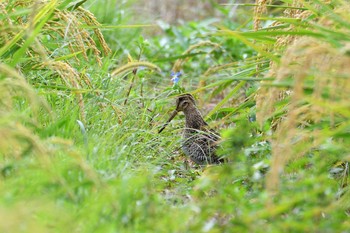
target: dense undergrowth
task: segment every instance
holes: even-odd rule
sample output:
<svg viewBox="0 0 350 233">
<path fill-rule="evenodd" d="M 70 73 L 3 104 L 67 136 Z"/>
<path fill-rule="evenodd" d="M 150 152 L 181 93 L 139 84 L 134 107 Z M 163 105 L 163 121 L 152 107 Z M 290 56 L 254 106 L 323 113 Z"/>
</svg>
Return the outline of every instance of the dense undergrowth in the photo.
<svg viewBox="0 0 350 233">
<path fill-rule="evenodd" d="M 266 1 L 257 1 L 258 5 L 239 5 L 245 11 L 234 20 L 229 18 L 230 11 L 222 5 L 214 5 L 223 16 L 221 20 L 213 19 L 171 25 L 164 22 L 126 25 L 125 15 L 113 8 L 113 1 L 98 1 L 90 5 L 81 1 L 19 1 L 9 0 L 0 2 L 0 197 L 0 232 L 318 232 L 347 232 L 350 228 L 349 214 L 350 206 L 349 180 L 350 82 L 350 63 L 349 4 L 345 1 L 281 1 L 279 6 L 268 5 Z M 220 131 L 223 138 L 219 153 L 230 162 L 219 166 L 197 167 L 187 161 L 180 149 L 183 117 L 179 115 L 162 134 L 156 134 L 174 107 L 174 96 L 182 92 L 190 92 L 196 96 L 200 108 L 211 126 Z M 171 81 L 171 72 L 181 72 L 180 80 L 175 86 Z M 254 10 L 253 19 L 246 14 Z"/>
</svg>

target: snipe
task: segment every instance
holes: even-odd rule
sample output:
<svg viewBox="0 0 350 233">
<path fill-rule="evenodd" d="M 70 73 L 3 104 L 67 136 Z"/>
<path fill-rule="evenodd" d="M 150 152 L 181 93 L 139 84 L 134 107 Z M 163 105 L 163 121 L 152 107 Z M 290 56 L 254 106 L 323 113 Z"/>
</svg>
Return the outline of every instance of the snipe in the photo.
<svg viewBox="0 0 350 233">
<path fill-rule="evenodd" d="M 159 133 L 163 131 L 170 121 L 176 116 L 178 112 L 184 112 L 185 118 L 185 126 L 183 134 L 183 140 L 182 147 L 183 151 L 191 160 L 200 165 L 208 164 L 219 163 L 223 162 L 223 160 L 217 157 L 215 153 L 219 139 L 220 139 L 219 135 L 213 130 L 209 129 L 208 124 L 204 120 L 201 114 L 196 105 L 194 98 L 191 94 L 183 94 L 177 98 L 176 103 L 176 108 L 166 123 L 159 131 Z"/>
</svg>

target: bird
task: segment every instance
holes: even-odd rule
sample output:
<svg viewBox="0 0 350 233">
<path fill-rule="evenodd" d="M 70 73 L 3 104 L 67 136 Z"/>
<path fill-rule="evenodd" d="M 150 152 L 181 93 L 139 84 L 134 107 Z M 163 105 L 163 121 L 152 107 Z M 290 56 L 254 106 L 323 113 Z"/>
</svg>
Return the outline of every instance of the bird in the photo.
<svg viewBox="0 0 350 233">
<path fill-rule="evenodd" d="M 192 95 L 187 93 L 188 94 L 183 94 L 177 97 L 176 102 L 176 108 L 168 120 L 158 132 L 161 133 L 170 122 L 179 112 L 183 112 L 185 116 L 185 127 L 183 133 L 182 149 L 185 155 L 189 157 L 192 161 L 199 165 L 215 164 L 219 164 L 224 162 L 224 160 L 216 155 L 216 151 L 220 137 L 214 130 L 210 129 L 208 125 L 204 120 L 201 114 L 196 105 L 195 99 Z"/>
</svg>

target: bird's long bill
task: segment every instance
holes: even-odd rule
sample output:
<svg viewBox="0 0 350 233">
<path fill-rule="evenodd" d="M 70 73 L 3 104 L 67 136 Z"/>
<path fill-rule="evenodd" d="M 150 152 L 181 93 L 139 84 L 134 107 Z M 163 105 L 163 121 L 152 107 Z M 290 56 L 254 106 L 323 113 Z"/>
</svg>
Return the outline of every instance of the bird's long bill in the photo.
<svg viewBox="0 0 350 233">
<path fill-rule="evenodd" d="M 161 133 L 170 122 L 177 114 L 179 112 L 175 110 L 171 115 L 170 117 L 164 125 L 158 132 L 159 133 Z"/>
</svg>

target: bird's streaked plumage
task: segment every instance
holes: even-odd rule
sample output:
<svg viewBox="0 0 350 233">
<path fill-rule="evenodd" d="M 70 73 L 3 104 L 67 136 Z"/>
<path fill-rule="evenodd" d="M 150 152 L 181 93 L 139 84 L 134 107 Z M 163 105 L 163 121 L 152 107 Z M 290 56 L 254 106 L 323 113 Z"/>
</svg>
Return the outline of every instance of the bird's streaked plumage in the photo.
<svg viewBox="0 0 350 233">
<path fill-rule="evenodd" d="M 183 133 L 183 138 L 182 147 L 183 151 L 191 160 L 200 165 L 220 163 L 224 161 L 218 158 L 215 152 L 217 148 L 218 140 L 219 142 L 220 136 L 216 132 L 210 129 L 208 125 L 204 120 L 201 114 L 196 105 L 194 98 L 191 94 L 183 94 L 177 98 L 176 103 L 176 108 L 165 125 L 159 130 L 159 133 L 163 131 L 167 124 L 176 116 L 178 112 L 184 112 L 185 118 L 185 127 Z"/>
</svg>

